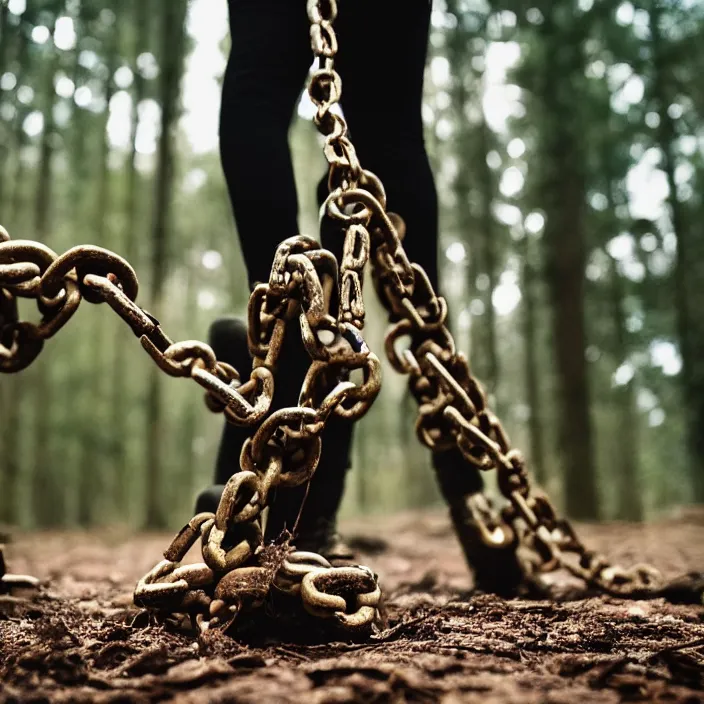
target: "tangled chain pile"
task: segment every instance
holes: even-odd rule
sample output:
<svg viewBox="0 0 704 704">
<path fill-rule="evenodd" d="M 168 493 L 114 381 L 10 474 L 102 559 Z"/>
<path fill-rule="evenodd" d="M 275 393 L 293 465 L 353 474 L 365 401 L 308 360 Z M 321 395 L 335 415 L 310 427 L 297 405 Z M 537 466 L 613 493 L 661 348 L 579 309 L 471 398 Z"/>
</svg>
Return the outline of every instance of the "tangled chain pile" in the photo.
<svg viewBox="0 0 704 704">
<path fill-rule="evenodd" d="M 93 246 L 78 246 L 59 256 L 40 243 L 10 239 L 4 230 L 0 234 L 0 371 L 17 372 L 30 364 L 41 351 L 45 340 L 55 335 L 72 316 L 83 299 L 93 303 L 106 303 L 125 321 L 160 368 L 174 377 L 190 377 L 206 389 L 206 403 L 211 410 L 223 412 L 230 422 L 259 428 L 244 446 L 241 459 L 242 469 L 229 480 L 216 513 L 196 515 L 176 537 L 162 561 L 142 579 L 135 590 L 135 602 L 158 612 L 183 612 L 195 616 L 204 629 L 210 621 L 227 625 L 242 608 L 261 606 L 272 583 L 290 595 L 300 595 L 306 611 L 338 621 L 350 629 L 371 628 L 380 596 L 375 575 L 363 567 L 333 568 L 323 557 L 294 552 L 276 569 L 259 563 L 263 550 L 261 515 L 273 488 L 299 485 L 311 480 L 322 450 L 320 436 L 330 415 L 335 412 L 352 419 L 364 415 L 380 389 L 380 363 L 363 341 L 356 327 L 326 314 L 323 282 L 327 276 L 337 286 L 337 261 L 311 238 L 299 237 L 283 242 L 278 250 L 270 284 L 257 287 L 251 297 L 249 311 L 251 346 L 255 361 L 250 379 L 242 384 L 236 369 L 217 361 L 211 347 L 196 341 L 171 342 L 154 318 L 135 303 L 139 282 L 128 263 L 112 252 Z M 298 315 L 304 341 L 313 361 L 301 389 L 300 405 L 267 415 L 272 402 L 275 370 L 286 328 Z M 18 320 L 17 297 L 34 298 L 42 316 L 38 323 Z M 199 537 L 202 541 L 203 564 L 180 566 L 180 562 Z M 360 368 L 364 380 L 360 385 L 340 380 L 341 373 Z"/>
</svg>

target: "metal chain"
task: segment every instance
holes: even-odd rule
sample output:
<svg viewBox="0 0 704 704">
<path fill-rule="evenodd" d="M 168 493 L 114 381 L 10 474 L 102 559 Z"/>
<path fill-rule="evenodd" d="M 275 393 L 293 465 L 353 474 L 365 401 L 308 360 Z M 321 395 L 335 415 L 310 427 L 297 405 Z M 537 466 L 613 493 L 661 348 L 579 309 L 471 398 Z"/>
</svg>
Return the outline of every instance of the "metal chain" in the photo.
<svg viewBox="0 0 704 704">
<path fill-rule="evenodd" d="M 395 274 L 382 256 L 374 259 L 375 275 L 384 291 L 389 313 L 397 319 L 387 334 L 385 344 L 388 357 L 395 370 L 409 376 L 409 386 L 420 407 L 415 430 L 421 442 L 434 451 L 457 447 L 470 468 L 498 471 L 498 487 L 509 503 L 500 514 L 472 512 L 488 545 L 513 532 L 521 537 L 521 546 L 530 553 L 522 565 L 527 575 L 564 568 L 586 582 L 608 593 L 623 596 L 638 596 L 656 592 L 661 586 L 660 573 L 646 564 L 627 569 L 611 564 L 602 556 L 587 549 L 577 536 L 569 521 L 558 517 L 554 506 L 547 496 L 532 490 L 523 455 L 511 447 L 508 435 L 498 419 L 488 407 L 485 394 L 479 382 L 471 373 L 467 358 L 455 349 L 454 339 L 446 325 L 447 309 L 445 302 L 436 295 L 421 268 L 413 264 L 419 286 L 401 296 L 395 290 Z M 404 338 L 409 343 L 402 347 Z"/>
<path fill-rule="evenodd" d="M 499 490 L 510 503 L 498 516 L 487 500 L 467 502 L 488 546 L 497 546 L 508 536 L 518 535 L 529 554 L 522 564 L 526 575 L 563 567 L 586 582 L 615 595 L 638 595 L 656 592 L 663 584 L 658 571 L 646 564 L 627 569 L 612 564 L 583 545 L 568 520 L 559 518 L 549 498 L 532 490 L 522 453 L 511 447 L 507 433 L 496 416 L 489 410 L 481 384 L 471 373 L 467 358 L 456 350 L 455 341 L 446 324 L 448 308 L 445 300 L 437 295 L 423 267 L 407 259 L 397 227 L 401 218 L 388 214 L 383 187 L 378 178 L 361 168 L 342 117 L 331 110 L 341 97 L 341 80 L 332 63 L 338 46 L 332 25 L 337 13 L 336 0 L 308 0 L 313 52 L 320 64 L 310 81 L 309 94 L 318 109 L 314 121 L 325 138 L 325 154 L 330 165 L 330 194 L 325 205 L 326 214 L 344 224 L 348 233 L 358 230 L 372 236 L 365 242 L 365 254 L 368 248 L 376 290 L 393 323 L 385 339 L 386 354 L 395 370 L 409 376 L 409 387 L 420 406 L 415 430 L 421 442 L 434 452 L 457 446 L 469 467 L 482 470 L 497 469 Z M 401 350 L 398 343 L 405 337 L 410 343 Z M 365 265 L 355 261 L 360 269 Z"/>
<path fill-rule="evenodd" d="M 60 256 L 38 242 L 12 241 L 3 229 L 0 244 L 0 371 L 15 372 L 27 367 L 41 351 L 45 340 L 53 336 L 73 315 L 84 298 L 93 303 L 106 303 L 127 323 L 159 368 L 173 377 L 190 377 L 206 390 L 206 402 L 211 411 L 222 412 L 230 423 L 258 428 L 242 449 L 241 470 L 229 479 L 216 513 L 198 515 L 183 529 L 166 552 L 165 558 L 139 582 L 135 594 L 136 602 L 163 612 L 165 608 L 196 614 L 203 628 L 214 620 L 227 626 L 242 609 L 259 606 L 258 599 L 243 598 L 242 604 L 232 595 L 248 570 L 262 570 L 256 564 L 262 548 L 261 512 L 268 504 L 272 489 L 308 483 L 316 470 L 321 450 L 321 435 L 332 413 L 353 419 L 363 416 L 381 388 L 380 361 L 369 350 L 356 326 L 327 314 L 323 282 L 338 286 L 336 259 L 310 238 L 296 237 L 285 241 L 278 247 L 269 283 L 257 287 L 249 300 L 249 343 L 255 360 L 250 378 L 242 384 L 238 370 L 217 360 L 210 346 L 194 340 L 173 342 L 162 330 L 157 320 L 134 302 L 138 292 L 137 278 L 129 264 L 113 252 L 92 246 L 75 247 Z M 352 568 L 352 572 L 339 572 L 328 566 L 330 578 L 314 582 L 301 594 L 303 606 L 313 613 L 336 619 L 350 630 L 371 627 L 376 611 L 367 568 Z M 270 413 L 276 369 L 286 328 L 297 314 L 311 364 L 301 390 L 299 406 Z M 18 320 L 17 297 L 34 298 L 43 316 L 39 324 Z M 341 610 L 338 595 L 335 609 L 320 595 L 350 594 L 351 584 L 359 589 L 359 604 Z M 181 560 L 200 535 L 202 544 L 203 564 L 180 566 Z M 356 368 L 364 373 L 360 386 L 341 378 Z M 225 619 L 222 614 L 228 610 L 234 617 Z"/>
<path fill-rule="evenodd" d="M 227 630 L 239 615 L 262 607 L 274 592 L 287 595 L 298 601 L 305 611 L 312 615 L 329 621 L 348 632 L 368 632 L 378 618 L 377 610 L 381 597 L 377 576 L 364 566 L 335 568 L 319 554 L 290 550 L 274 567 L 261 560 L 264 551 L 257 525 L 250 523 L 241 523 L 238 529 L 228 529 L 234 546 L 224 553 L 220 538 L 212 538 L 218 522 L 218 514 L 203 513 L 194 517 L 175 538 L 164 554 L 165 558 L 139 580 L 134 593 L 134 603 L 160 615 L 188 614 L 202 631 L 213 629 Z M 203 562 L 181 565 L 181 561 L 199 538 L 202 543 Z M 231 506 L 237 490 L 228 482 L 223 502 Z"/>
</svg>

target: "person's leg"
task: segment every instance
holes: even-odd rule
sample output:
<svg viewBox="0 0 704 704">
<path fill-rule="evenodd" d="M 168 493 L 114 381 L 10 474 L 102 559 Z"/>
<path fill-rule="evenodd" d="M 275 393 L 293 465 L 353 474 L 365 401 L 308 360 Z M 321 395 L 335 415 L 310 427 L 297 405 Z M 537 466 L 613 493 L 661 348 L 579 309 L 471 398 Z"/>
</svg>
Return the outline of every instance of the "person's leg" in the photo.
<svg viewBox="0 0 704 704">
<path fill-rule="evenodd" d="M 338 3 L 338 17 L 334 25 L 339 41 L 337 67 L 342 79 L 343 110 L 350 126 L 350 135 L 356 146 L 364 167 L 377 173 L 385 182 L 390 207 L 414 224 L 413 233 L 419 233 L 408 252 L 430 267 L 431 280 L 436 281 L 437 265 L 434 250 L 437 233 L 437 203 L 433 178 L 424 148 L 420 116 L 423 71 L 425 63 L 429 13 L 422 3 L 408 3 L 420 6 L 421 12 L 410 11 L 409 21 L 397 27 L 392 22 L 399 17 L 388 0 L 356 0 Z M 342 498 L 346 473 L 349 468 L 354 425 L 344 419 L 332 417 L 326 430 L 319 468 L 320 481 L 312 484 L 308 501 L 311 506 L 324 502 L 333 523 Z M 334 223 L 323 220 L 321 232 L 322 244 L 341 260 L 344 236 Z M 394 75 L 385 71 L 377 72 L 390 59 L 384 47 L 391 31 L 399 33 L 393 46 L 403 45 L 405 53 L 402 57 L 392 57 L 401 74 L 400 85 L 394 85 Z M 318 203 L 322 204 L 328 194 L 327 173 L 318 184 Z M 402 118 L 398 132 L 393 122 L 397 116 Z M 413 173 L 416 183 L 409 184 L 408 173 Z M 392 126 L 392 136 L 386 126 Z"/>
<path fill-rule="evenodd" d="M 435 290 L 439 293 L 438 250 L 438 203 L 434 179 L 424 142 L 422 115 L 423 85 L 432 4 L 427 0 L 400 3 L 390 0 L 357 0 L 353 3 L 340 3 L 337 23 L 339 44 L 338 66 L 342 81 L 342 107 L 362 166 L 376 174 L 385 186 L 388 209 L 399 214 L 405 220 L 406 230 L 403 245 L 410 260 L 423 266 Z M 479 472 L 465 461 L 458 449 L 433 453 L 432 459 L 441 491 L 450 508 L 450 512 L 468 561 L 474 570 L 476 583 L 488 590 L 499 591 L 513 588 L 520 575 L 513 551 L 502 551 L 503 557 L 483 543 L 469 509 L 468 498 L 483 490 L 483 480 Z"/>
<path fill-rule="evenodd" d="M 298 201 L 288 139 L 289 128 L 311 60 L 305 2 L 287 0 L 228 0 L 231 40 L 231 49 L 223 81 L 219 136 L 221 160 L 250 287 L 268 281 L 275 251 L 281 241 L 298 233 Z M 196 504 L 199 509 L 212 510 L 217 504 L 222 487 L 233 473 L 239 471 L 241 447 L 252 430 L 225 423 L 215 469 L 216 486 L 203 493 Z M 246 324 L 238 319 L 216 320 L 210 331 L 210 343 L 219 359 L 233 364 L 245 380 L 253 366 L 247 346 Z M 275 380 L 274 409 L 295 404 L 307 364 L 297 346 L 287 339 L 283 368 Z"/>
<path fill-rule="evenodd" d="M 388 209 L 397 213 L 405 220 L 406 230 L 403 244 L 410 260 L 423 266 L 435 290 L 439 291 L 438 254 L 438 204 L 434 178 L 425 146 L 422 118 L 423 85 L 431 11 L 430 3 L 420 0 L 400 5 L 390 0 L 358 0 L 354 5 L 341 3 L 339 15 L 339 69 L 342 80 L 342 106 L 350 128 L 350 134 L 363 167 L 375 173 L 385 186 Z M 433 460 L 441 478 L 455 469 L 459 459 L 456 451 L 434 454 Z M 482 479 L 477 471 L 465 471 L 467 490 L 476 491 L 482 489 Z"/>
<path fill-rule="evenodd" d="M 268 281 L 275 250 L 281 241 L 298 233 L 298 200 L 288 140 L 289 128 L 310 63 L 308 24 L 304 3 L 287 0 L 228 0 L 231 48 L 223 82 L 220 121 L 220 155 L 250 286 Z M 219 357 L 224 355 L 237 360 L 235 365 L 245 380 L 251 368 L 244 325 L 217 321 L 211 330 L 211 340 Z M 223 484 L 239 467 L 240 450 L 249 430 L 226 424 L 219 451 L 216 470 L 216 483 Z M 293 384 L 282 383 L 277 379 L 276 401 L 282 404 L 291 400 Z M 302 381 L 304 367 L 299 363 L 285 380 Z"/>
<path fill-rule="evenodd" d="M 311 60 L 308 23 L 304 1 L 298 0 L 229 0 L 231 48 L 223 83 L 220 123 L 220 150 L 222 164 L 250 284 L 268 281 L 275 250 L 281 241 L 298 233 L 298 200 L 288 140 L 289 128 Z"/>
<path fill-rule="evenodd" d="M 424 142 L 422 115 L 423 84 L 430 20 L 430 3 L 424 0 L 399 3 L 394 0 L 357 0 L 353 3 L 339 3 L 338 28 L 339 48 L 337 65 L 342 79 L 342 107 L 362 166 L 380 177 L 386 189 L 388 209 L 402 216 L 406 224 L 404 247 L 410 259 L 422 264 L 436 290 L 438 282 L 437 248 L 438 232 L 438 206 L 434 179 Z"/>
<path fill-rule="evenodd" d="M 304 0 L 229 0 L 232 48 L 224 79 L 220 128 L 221 157 L 250 284 L 268 280 L 274 253 L 281 240 L 299 233 L 297 197 L 288 141 L 288 131 L 312 58 L 305 4 Z M 335 520 L 343 489 L 344 470 L 349 463 L 349 433 L 337 434 L 338 419 L 334 419 L 323 435 L 323 453 L 312 482 L 299 524 L 297 545 L 310 549 L 331 549 Z M 302 344 L 295 319 L 287 332 L 276 376 L 272 410 L 297 405 L 301 385 L 310 360 Z M 203 492 L 197 501 L 197 510 L 211 510 L 217 506 L 223 485 L 234 472 L 238 471 L 241 448 L 251 430 L 225 424 L 216 465 L 215 486 Z M 246 328 L 241 321 L 228 319 L 215 322 L 211 328 L 210 340 L 218 358 L 232 363 L 245 379 L 251 367 L 246 341 Z M 265 538 L 274 539 L 285 529 L 292 530 L 307 491 L 305 486 L 273 492 Z"/>
</svg>

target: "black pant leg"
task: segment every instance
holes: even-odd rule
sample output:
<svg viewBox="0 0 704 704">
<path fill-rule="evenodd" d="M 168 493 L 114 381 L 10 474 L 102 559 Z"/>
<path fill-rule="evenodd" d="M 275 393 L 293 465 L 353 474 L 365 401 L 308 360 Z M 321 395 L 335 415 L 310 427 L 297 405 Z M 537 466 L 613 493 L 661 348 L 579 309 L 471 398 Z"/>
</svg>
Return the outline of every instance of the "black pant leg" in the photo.
<svg viewBox="0 0 704 704">
<path fill-rule="evenodd" d="M 392 0 L 357 0 L 352 3 L 339 3 L 339 49 L 338 66 L 342 80 L 342 106 L 362 165 L 380 177 L 386 189 L 388 209 L 402 215 L 407 227 L 404 246 L 411 260 L 419 262 L 426 270 L 433 285 L 437 286 L 438 207 L 435 183 L 425 146 L 422 116 L 423 88 L 431 10 L 427 0 L 412 0 L 402 3 Z"/>
<path fill-rule="evenodd" d="M 342 107 L 363 167 L 375 173 L 385 186 L 388 209 L 399 214 L 405 221 L 406 231 L 403 246 L 410 259 L 424 268 L 434 289 L 439 293 L 438 238 L 438 201 L 434 178 L 425 145 L 422 116 L 423 84 L 430 24 L 431 3 L 424 0 L 410 0 L 402 5 L 394 0 L 358 0 L 353 3 L 340 3 L 338 23 L 339 49 L 338 65 L 342 80 Z M 478 471 L 466 465 L 457 449 L 433 454 L 433 462 L 442 491 L 448 499 L 482 490 L 483 480 Z"/>
<path fill-rule="evenodd" d="M 281 240 L 298 233 L 298 203 L 288 141 L 290 123 L 312 59 L 305 3 L 301 0 L 229 0 L 232 47 L 224 79 L 220 126 L 221 157 L 250 284 L 268 280 L 274 253 Z M 341 418 L 331 421 L 332 436 L 326 431 L 322 458 L 312 483 L 301 527 L 321 514 L 335 515 L 341 499 L 345 470 L 349 463 L 350 431 L 339 432 Z M 294 319 L 287 331 L 276 380 L 272 411 L 297 404 L 301 385 L 310 360 L 301 342 L 298 326 Z M 225 424 L 216 467 L 216 482 L 222 484 L 238 469 L 241 446 L 252 431 Z M 283 527 L 292 528 L 306 487 L 276 491 L 269 521 L 268 537 L 275 537 Z M 227 343 L 221 334 L 219 344 L 245 346 L 235 333 Z"/>
<path fill-rule="evenodd" d="M 221 160 L 250 286 L 268 281 L 274 254 L 280 241 L 298 233 L 298 201 L 288 140 L 289 128 L 311 61 L 305 2 L 285 0 L 228 0 L 231 47 L 223 82 L 219 132 Z M 219 359 L 231 358 L 245 379 L 251 368 L 246 339 L 246 328 L 234 321 L 217 321 L 211 329 L 211 342 Z M 222 485 L 238 469 L 241 447 L 252 431 L 225 423 L 215 470 L 215 482 Z M 305 372 L 305 360 L 299 355 L 277 379 L 274 408 L 295 403 L 295 384 L 299 386 Z"/>
<path fill-rule="evenodd" d="M 308 21 L 303 0 L 229 0 L 231 48 L 223 83 L 220 119 L 220 150 L 222 164 L 250 284 L 268 280 L 272 260 L 277 246 L 284 239 L 298 234 L 298 203 L 287 133 L 311 62 Z"/>
</svg>

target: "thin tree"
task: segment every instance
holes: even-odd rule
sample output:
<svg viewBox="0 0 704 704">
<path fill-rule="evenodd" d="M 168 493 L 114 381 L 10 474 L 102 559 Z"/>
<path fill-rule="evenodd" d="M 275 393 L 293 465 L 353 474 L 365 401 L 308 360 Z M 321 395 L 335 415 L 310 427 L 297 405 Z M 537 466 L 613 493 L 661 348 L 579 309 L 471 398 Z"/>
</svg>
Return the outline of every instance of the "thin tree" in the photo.
<svg viewBox="0 0 704 704">
<path fill-rule="evenodd" d="M 60 468 L 55 465 L 53 427 L 52 423 L 55 410 L 53 401 L 54 389 L 53 379 L 46 360 L 38 360 L 36 367 L 36 375 L 34 384 L 36 432 L 36 446 L 33 476 L 33 492 L 35 520 L 42 526 L 56 526 L 63 520 L 64 496 L 59 476 Z M 44 72 L 40 95 L 42 101 L 43 128 L 40 141 L 38 173 L 34 207 L 34 233 L 39 241 L 49 245 L 54 199 L 52 171 L 58 136 L 54 119 L 55 92 L 54 84 L 58 61 L 58 51 L 53 44 L 57 16 L 62 7 L 55 3 L 51 32 L 51 43 L 47 42 Z"/>
<path fill-rule="evenodd" d="M 180 80 L 182 75 L 185 49 L 185 18 L 187 3 L 183 0 L 172 0 L 162 5 L 161 26 L 161 72 L 159 84 L 159 100 L 161 107 L 161 132 L 157 148 L 158 156 L 155 180 L 155 195 L 152 227 L 151 278 L 150 302 L 157 319 L 163 311 L 171 222 L 171 211 L 174 177 L 174 138 L 172 133 L 178 117 Z M 168 523 L 168 511 L 160 497 L 166 483 L 163 471 L 164 412 L 160 389 L 161 372 L 153 366 L 149 374 L 147 397 L 147 421 L 148 433 L 146 453 L 147 486 L 145 526 L 149 528 L 165 528 Z"/>
<path fill-rule="evenodd" d="M 574 518 L 591 519 L 598 517 L 598 507 L 590 403 L 589 379 L 585 354 L 587 345 L 585 321 L 585 203 L 586 195 L 583 148 L 579 109 L 581 98 L 579 87 L 584 74 L 583 37 L 579 25 L 581 20 L 572 9 L 551 5 L 544 8 L 544 20 L 539 32 L 543 59 L 537 68 L 545 78 L 539 82 L 538 98 L 541 109 L 540 120 L 541 196 L 546 214 L 546 222 L 543 236 L 545 271 L 552 310 L 552 328 L 558 384 L 558 444 L 563 467 L 566 511 Z"/>
<path fill-rule="evenodd" d="M 141 180 L 137 165 L 138 156 L 137 143 L 140 107 L 146 96 L 147 82 L 139 65 L 139 58 L 147 51 L 149 39 L 151 8 L 150 0 L 133 0 L 131 10 L 135 25 L 134 43 L 131 60 L 131 68 L 133 77 L 130 144 L 130 150 L 126 168 L 125 223 L 122 235 L 122 243 L 125 259 L 134 264 L 138 259 L 140 234 L 143 230 L 140 219 Z M 132 342 L 125 337 L 124 330 L 118 330 L 115 342 L 115 353 L 112 374 L 112 427 L 114 436 L 120 444 L 116 454 L 113 470 L 117 478 L 116 504 L 123 515 L 127 505 L 129 469 L 127 464 L 128 406 L 132 389 L 130 377 L 126 373 L 126 361 L 127 345 Z"/>
<path fill-rule="evenodd" d="M 524 376 L 526 400 L 528 408 L 528 421 L 531 468 L 539 484 L 544 484 L 547 478 L 546 469 L 545 440 L 541 415 L 542 405 L 540 387 L 538 356 L 539 352 L 538 333 L 538 282 L 539 272 L 536 265 L 536 253 L 528 232 L 522 227 L 517 250 L 521 258 L 522 328 L 524 352 Z"/>
<path fill-rule="evenodd" d="M 650 23 L 653 66 L 653 79 L 652 92 L 659 116 L 658 145 L 663 155 L 662 168 L 666 175 L 668 186 L 667 202 L 672 229 L 677 241 L 674 288 L 677 331 L 682 361 L 681 386 L 686 409 L 685 419 L 690 457 L 693 500 L 700 503 L 704 501 L 704 435 L 701 430 L 704 419 L 704 365 L 701 361 L 701 353 L 704 336 L 703 327 L 699 322 L 697 297 L 694 293 L 696 285 L 689 270 L 695 265 L 692 261 L 690 225 L 687 221 L 686 209 L 678 198 L 675 171 L 677 164 L 675 144 L 678 136 L 675 122 L 669 109 L 675 98 L 671 87 L 673 68 L 662 27 L 665 11 L 663 4 L 657 0 L 652 0 L 650 7 Z"/>
</svg>

